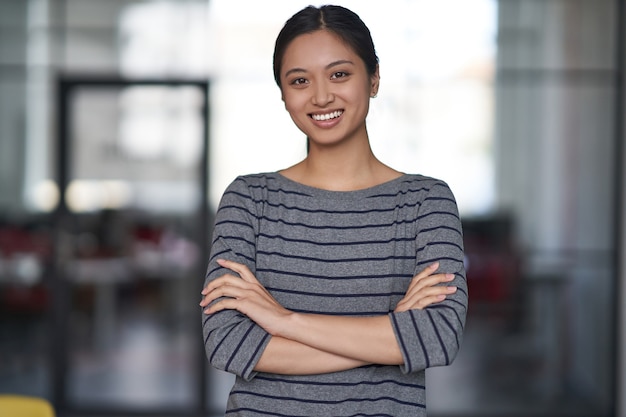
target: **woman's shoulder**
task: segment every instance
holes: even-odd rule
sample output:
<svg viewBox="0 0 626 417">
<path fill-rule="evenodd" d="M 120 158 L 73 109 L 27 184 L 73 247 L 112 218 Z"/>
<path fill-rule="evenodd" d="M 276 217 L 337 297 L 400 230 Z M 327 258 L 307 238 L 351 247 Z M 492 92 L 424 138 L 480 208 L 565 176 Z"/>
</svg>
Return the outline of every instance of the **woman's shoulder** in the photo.
<svg viewBox="0 0 626 417">
<path fill-rule="evenodd" d="M 421 189 L 428 189 L 426 190 L 441 188 L 449 188 L 447 183 L 441 179 L 425 175 L 419 174 L 404 174 L 402 178 L 402 183 L 412 188 L 418 187 Z"/>
<path fill-rule="evenodd" d="M 268 185 L 276 182 L 278 173 L 274 172 L 265 172 L 261 173 L 252 173 L 240 175 L 238 176 L 230 183 L 228 188 L 255 187 L 267 187 Z"/>
<path fill-rule="evenodd" d="M 442 179 L 420 174 L 405 174 L 399 189 L 398 192 L 403 194 L 408 198 L 423 202 L 427 201 L 446 200 L 456 202 L 454 195 L 450 187 L 446 181 Z"/>
<path fill-rule="evenodd" d="M 267 198 L 267 196 L 277 193 L 290 193 L 297 194 L 300 187 L 298 184 L 285 178 L 278 172 L 261 172 L 242 175 L 235 178 L 228 187 L 227 191 L 236 191 L 254 196 Z"/>
</svg>

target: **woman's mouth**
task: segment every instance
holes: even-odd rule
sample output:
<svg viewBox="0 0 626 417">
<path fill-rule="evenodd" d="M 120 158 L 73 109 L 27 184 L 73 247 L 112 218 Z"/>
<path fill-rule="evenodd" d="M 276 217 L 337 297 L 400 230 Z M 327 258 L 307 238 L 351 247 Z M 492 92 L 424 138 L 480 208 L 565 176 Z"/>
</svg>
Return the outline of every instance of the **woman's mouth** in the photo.
<svg viewBox="0 0 626 417">
<path fill-rule="evenodd" d="M 343 114 L 343 110 L 338 110 L 332 112 L 321 114 L 311 114 L 310 116 L 313 120 L 318 121 L 326 121 L 331 120 L 337 118 Z"/>
</svg>

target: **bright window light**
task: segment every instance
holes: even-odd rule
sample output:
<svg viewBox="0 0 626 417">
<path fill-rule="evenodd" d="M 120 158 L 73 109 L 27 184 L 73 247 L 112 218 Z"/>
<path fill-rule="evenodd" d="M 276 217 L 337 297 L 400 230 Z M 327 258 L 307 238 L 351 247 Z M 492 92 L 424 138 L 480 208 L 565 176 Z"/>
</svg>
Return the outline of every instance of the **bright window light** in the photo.
<svg viewBox="0 0 626 417">
<path fill-rule="evenodd" d="M 437 177 L 447 181 L 456 195 L 461 213 L 472 215 L 484 214 L 494 208 L 493 127 L 493 86 L 497 22 L 497 2 L 492 0 L 388 0 L 382 5 L 379 1 L 346 0 L 339 3 L 357 12 L 370 29 L 380 58 L 381 72 L 381 90 L 371 106 L 368 124 L 373 150 L 381 160 L 399 170 Z M 225 188 L 236 176 L 247 173 L 278 170 L 296 163 L 305 156 L 305 139 L 293 124 L 285 110 L 272 74 L 272 57 L 275 38 L 287 18 L 309 4 L 320 5 L 326 3 L 303 0 L 274 0 L 267 2 L 248 0 L 212 0 L 192 2 L 160 2 L 138 3 L 129 8 L 120 22 L 121 68 L 123 73 L 142 76 L 195 75 L 208 76 L 211 82 L 210 155 L 211 205 L 215 207 Z"/>
</svg>

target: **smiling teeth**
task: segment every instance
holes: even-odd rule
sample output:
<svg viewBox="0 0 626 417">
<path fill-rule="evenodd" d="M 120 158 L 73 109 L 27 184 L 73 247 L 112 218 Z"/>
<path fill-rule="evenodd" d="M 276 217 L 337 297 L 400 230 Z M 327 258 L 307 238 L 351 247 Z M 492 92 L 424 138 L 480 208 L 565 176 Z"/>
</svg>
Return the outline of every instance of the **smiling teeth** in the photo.
<svg viewBox="0 0 626 417">
<path fill-rule="evenodd" d="M 312 116 L 313 119 L 317 121 L 323 121 L 333 119 L 338 117 L 344 112 L 342 111 L 337 111 L 327 114 L 320 115 L 314 114 Z"/>
</svg>

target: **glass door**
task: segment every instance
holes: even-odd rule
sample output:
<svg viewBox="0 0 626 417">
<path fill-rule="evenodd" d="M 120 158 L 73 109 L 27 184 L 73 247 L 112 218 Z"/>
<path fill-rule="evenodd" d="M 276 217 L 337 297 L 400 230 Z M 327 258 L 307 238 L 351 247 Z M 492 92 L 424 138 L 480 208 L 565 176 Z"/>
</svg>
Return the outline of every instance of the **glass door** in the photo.
<svg viewBox="0 0 626 417">
<path fill-rule="evenodd" d="M 204 275 L 208 229 L 207 185 L 208 113 L 208 83 L 204 81 L 128 81 L 105 79 L 63 79 L 59 85 L 59 117 L 58 178 L 62 199 L 57 214 L 55 242 L 54 327 L 56 335 L 54 354 L 54 399 L 61 410 L 110 412 L 116 414 L 124 412 L 163 413 L 166 409 L 181 414 L 197 413 L 202 407 L 206 376 L 198 365 L 204 354 L 200 338 L 199 291 Z"/>
</svg>

